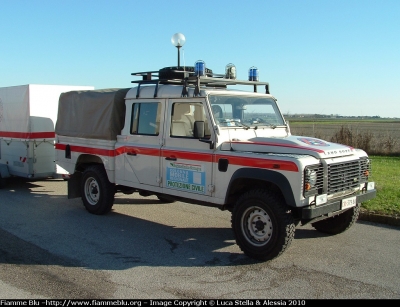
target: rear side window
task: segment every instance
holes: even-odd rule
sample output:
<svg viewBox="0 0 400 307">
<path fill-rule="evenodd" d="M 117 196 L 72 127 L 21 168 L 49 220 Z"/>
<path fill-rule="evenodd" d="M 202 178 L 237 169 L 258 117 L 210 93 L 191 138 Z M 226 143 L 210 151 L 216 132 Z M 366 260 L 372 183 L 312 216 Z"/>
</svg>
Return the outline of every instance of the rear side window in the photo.
<svg viewBox="0 0 400 307">
<path fill-rule="evenodd" d="M 152 102 L 150 103 L 133 103 L 132 107 L 131 126 L 130 133 L 133 134 L 154 135 L 157 136 L 159 133 L 161 105 L 161 103 Z"/>
</svg>

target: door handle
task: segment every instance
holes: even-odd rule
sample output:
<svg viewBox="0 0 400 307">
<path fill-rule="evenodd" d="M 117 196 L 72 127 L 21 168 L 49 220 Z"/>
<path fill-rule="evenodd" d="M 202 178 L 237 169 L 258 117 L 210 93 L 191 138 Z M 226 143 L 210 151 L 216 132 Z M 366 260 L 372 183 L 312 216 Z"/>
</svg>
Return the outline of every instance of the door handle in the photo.
<svg viewBox="0 0 400 307">
<path fill-rule="evenodd" d="M 167 157 L 164 159 L 172 161 L 176 161 L 177 159 L 177 158 L 173 156 L 171 157 Z"/>
<path fill-rule="evenodd" d="M 138 155 L 137 154 L 136 152 L 127 152 L 127 155 L 134 156 Z"/>
</svg>

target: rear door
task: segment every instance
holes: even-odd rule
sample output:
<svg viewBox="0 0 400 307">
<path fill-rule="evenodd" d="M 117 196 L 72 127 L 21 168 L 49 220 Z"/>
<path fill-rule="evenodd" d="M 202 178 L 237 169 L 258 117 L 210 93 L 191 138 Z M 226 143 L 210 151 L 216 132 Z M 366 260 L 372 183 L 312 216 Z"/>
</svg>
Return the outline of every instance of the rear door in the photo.
<svg viewBox="0 0 400 307">
<path fill-rule="evenodd" d="M 133 100 L 131 108 L 130 128 L 128 134 L 125 138 L 124 143 L 124 180 L 129 183 L 138 183 L 153 186 L 160 186 L 160 159 L 162 139 L 162 127 L 160 127 L 161 115 L 163 111 L 162 103 L 158 100 Z"/>
</svg>

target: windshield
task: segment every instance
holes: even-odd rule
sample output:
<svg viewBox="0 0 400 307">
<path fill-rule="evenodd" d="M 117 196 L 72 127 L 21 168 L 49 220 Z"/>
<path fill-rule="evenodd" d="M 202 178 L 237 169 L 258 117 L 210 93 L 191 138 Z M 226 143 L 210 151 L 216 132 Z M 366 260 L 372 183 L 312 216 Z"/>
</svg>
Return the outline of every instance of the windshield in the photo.
<svg viewBox="0 0 400 307">
<path fill-rule="evenodd" d="M 285 125 L 284 120 L 281 115 L 276 103 L 272 98 L 236 96 L 216 95 L 209 95 L 209 100 L 216 123 L 223 127 L 229 127 L 231 126 L 248 128 L 251 127 L 256 128 L 260 126 L 268 126 L 274 128 L 277 126 Z"/>
</svg>

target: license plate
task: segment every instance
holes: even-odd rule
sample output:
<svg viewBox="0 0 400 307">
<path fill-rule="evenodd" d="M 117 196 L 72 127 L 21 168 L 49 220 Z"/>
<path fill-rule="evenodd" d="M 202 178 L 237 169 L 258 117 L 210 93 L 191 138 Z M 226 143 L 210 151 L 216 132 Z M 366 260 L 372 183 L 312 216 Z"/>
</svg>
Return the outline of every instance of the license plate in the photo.
<svg viewBox="0 0 400 307">
<path fill-rule="evenodd" d="M 345 209 L 353 207 L 357 206 L 356 205 L 356 196 L 348 198 L 342 200 L 342 204 L 341 209 Z"/>
</svg>

